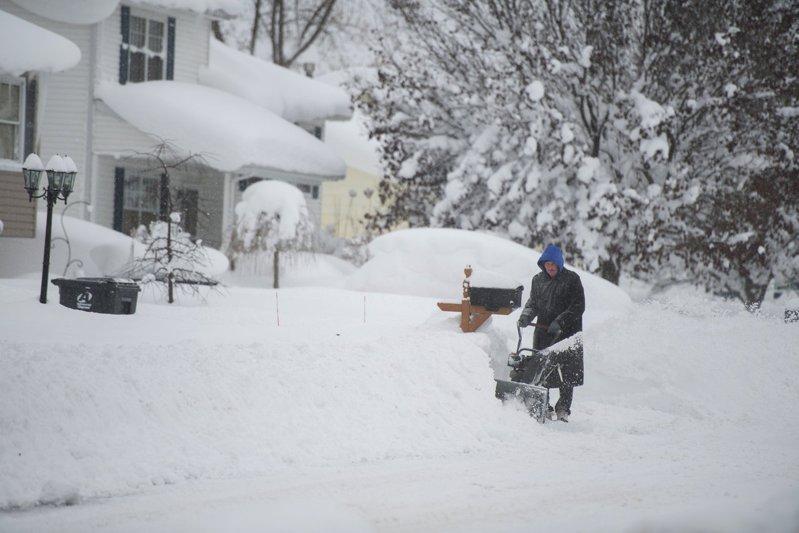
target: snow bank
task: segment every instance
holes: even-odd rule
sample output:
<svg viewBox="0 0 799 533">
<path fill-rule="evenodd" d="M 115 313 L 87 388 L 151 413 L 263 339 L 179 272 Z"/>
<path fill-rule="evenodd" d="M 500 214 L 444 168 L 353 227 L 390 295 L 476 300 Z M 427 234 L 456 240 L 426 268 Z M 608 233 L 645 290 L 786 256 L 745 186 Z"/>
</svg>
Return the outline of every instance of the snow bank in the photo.
<svg viewBox="0 0 799 533">
<path fill-rule="evenodd" d="M 74 67 L 80 61 L 81 55 L 79 48 L 73 43 L 62 36 L 1 10 L 0 11 L 0 73 L 7 73 L 16 76 L 28 71 L 58 72 Z"/>
<path fill-rule="evenodd" d="M 97 86 L 96 93 L 115 113 L 141 131 L 173 142 L 181 149 L 202 155 L 209 165 L 221 171 L 235 171 L 247 166 L 252 166 L 324 177 L 344 176 L 346 169 L 344 162 L 330 149 L 312 135 L 265 109 L 236 96 L 205 86 L 169 81 L 156 81 L 123 85 L 103 81 Z"/>
<path fill-rule="evenodd" d="M 142 256 L 146 248 L 140 243 L 121 233 L 75 217 L 63 216 L 63 226 L 60 215 L 54 214 L 52 232 L 53 248 L 51 252 L 50 278 L 62 277 L 70 257 L 67 246 L 63 241 L 65 228 L 70 241 L 71 251 L 71 259 L 81 261 L 82 265 L 73 265 L 68 273 L 68 277 L 113 275 L 129 264 L 132 258 Z M 36 232 L 35 238 L 0 238 L 0 278 L 33 277 L 41 276 L 41 272 L 46 216 L 45 211 L 37 211 Z M 222 253 L 214 249 L 205 247 L 205 252 L 209 259 L 209 263 L 202 270 L 211 276 L 218 276 L 228 269 L 228 260 Z"/>
<path fill-rule="evenodd" d="M 0 510 L 69 498 L 74 500 L 193 479 L 276 474 L 297 467 L 325 467 L 407 457 L 433 457 L 491 449 L 520 435 L 507 422 L 523 415 L 514 411 L 504 412 L 493 398 L 493 381 L 486 354 L 460 333 L 398 326 L 393 308 L 393 333 L 375 339 L 351 334 L 336 335 L 318 319 L 342 313 L 341 294 L 313 291 L 306 293 L 298 319 L 314 327 L 293 330 L 292 338 L 274 338 L 274 327 L 261 341 L 236 343 L 240 327 L 217 311 L 199 310 L 192 328 L 199 332 L 210 319 L 223 320 L 227 335 L 214 341 L 193 340 L 178 333 L 171 342 L 148 327 L 158 327 L 150 309 L 162 308 L 178 332 L 184 323 L 173 307 L 141 305 L 136 315 L 128 317 L 83 314 L 55 305 L 41 306 L 32 298 L 16 305 L 27 316 L 46 323 L 62 316 L 74 326 L 73 342 L 55 340 L 45 343 L 0 341 L 0 384 L 4 400 L 0 406 Z M 137 342 L 98 344 L 91 330 L 124 328 L 141 339 Z M 274 298 L 235 316 L 252 327 L 266 304 L 272 310 Z M 538 431 L 537 427 L 526 425 L 522 432 Z"/>
<path fill-rule="evenodd" d="M 331 119 L 349 119 L 352 115 L 349 96 L 343 90 L 296 73 L 288 69 L 234 49 L 220 42 L 212 37 L 210 43 L 209 67 L 200 69 L 200 81 L 204 84 L 239 96 L 278 115 L 291 122 L 311 123 Z"/>
<path fill-rule="evenodd" d="M 530 279 L 541 270 L 536 265 L 541 253 L 494 235 L 463 230 L 419 228 L 393 232 L 377 238 L 368 246 L 372 258 L 348 278 L 346 286 L 352 289 L 424 296 L 455 300 L 460 300 L 464 266 L 472 265 L 477 286 L 481 276 L 496 276 L 510 280 L 513 287 L 525 285 L 525 299 L 529 296 Z M 574 268 L 580 276 L 585 290 L 588 317 L 622 311 L 630 304 L 630 299 L 620 288 L 598 277 Z"/>
<path fill-rule="evenodd" d="M 119 0 L 11 0 L 16 4 L 35 14 L 51 20 L 74 24 L 87 25 L 96 23 L 110 16 L 119 4 Z"/>
</svg>

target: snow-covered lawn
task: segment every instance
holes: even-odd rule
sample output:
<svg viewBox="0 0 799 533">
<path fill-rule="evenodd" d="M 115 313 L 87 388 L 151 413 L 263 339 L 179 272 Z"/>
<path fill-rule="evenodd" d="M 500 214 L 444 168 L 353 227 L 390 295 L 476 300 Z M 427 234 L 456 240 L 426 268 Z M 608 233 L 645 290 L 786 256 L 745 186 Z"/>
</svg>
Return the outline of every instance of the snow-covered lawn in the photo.
<svg viewBox="0 0 799 533">
<path fill-rule="evenodd" d="M 231 287 L 224 295 L 210 294 L 208 302 L 170 306 L 144 301 L 134 316 L 110 316 L 78 312 L 59 306 L 54 286 L 47 307 L 36 302 L 36 280 L 0 280 L 0 508 L 0 531 L 521 531 L 538 530 L 629 531 L 738 530 L 794 531 L 799 525 L 799 391 L 799 327 L 751 315 L 733 305 L 700 299 L 642 304 L 589 300 L 586 324 L 586 385 L 576 390 L 572 422 L 538 425 L 513 405 L 503 405 L 493 398 L 493 374 L 504 375 L 507 351 L 515 345 L 515 316 L 497 317 L 475 334 L 460 334 L 455 316 L 439 312 L 430 298 L 324 288 L 280 289 L 278 327 L 275 290 Z M 73 506 L 30 506 L 77 502 Z"/>
</svg>

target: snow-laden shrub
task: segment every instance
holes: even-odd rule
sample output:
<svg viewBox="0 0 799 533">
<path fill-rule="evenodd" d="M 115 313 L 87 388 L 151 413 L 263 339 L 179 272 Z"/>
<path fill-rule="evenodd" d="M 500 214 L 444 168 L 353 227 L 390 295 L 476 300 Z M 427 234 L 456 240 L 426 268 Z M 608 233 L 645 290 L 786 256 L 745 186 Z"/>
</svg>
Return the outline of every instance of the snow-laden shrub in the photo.
<svg viewBox="0 0 799 533">
<path fill-rule="evenodd" d="M 308 209 L 303 193 L 293 185 L 279 181 L 266 180 L 252 184 L 244 192 L 241 200 L 235 207 L 236 219 L 229 242 L 228 252 L 233 270 L 243 268 L 259 274 L 265 264 L 271 263 L 275 289 L 279 286 L 280 255 L 286 256 L 290 260 L 293 252 L 312 251 L 314 247 L 315 227 Z"/>
</svg>

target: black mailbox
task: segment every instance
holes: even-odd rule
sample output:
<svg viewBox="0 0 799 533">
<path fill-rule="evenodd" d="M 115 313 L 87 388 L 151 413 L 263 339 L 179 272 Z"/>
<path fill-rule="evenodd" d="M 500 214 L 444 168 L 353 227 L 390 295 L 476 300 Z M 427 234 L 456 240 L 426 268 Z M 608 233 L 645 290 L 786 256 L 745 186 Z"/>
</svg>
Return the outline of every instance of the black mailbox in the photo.
<svg viewBox="0 0 799 533">
<path fill-rule="evenodd" d="M 70 308 L 85 311 L 110 314 L 134 314 L 136 310 L 138 294 L 141 290 L 135 282 L 128 280 L 121 280 L 107 277 L 105 278 L 85 278 L 69 279 L 61 278 L 52 280 L 53 285 L 59 286 L 60 304 Z"/>
<path fill-rule="evenodd" d="M 496 311 L 502 308 L 508 308 L 515 309 L 521 307 L 521 302 L 523 290 L 523 286 L 519 286 L 514 289 L 504 289 L 496 288 L 476 287 L 472 286 L 470 289 L 470 300 L 472 305 L 481 306 L 490 311 Z"/>
</svg>

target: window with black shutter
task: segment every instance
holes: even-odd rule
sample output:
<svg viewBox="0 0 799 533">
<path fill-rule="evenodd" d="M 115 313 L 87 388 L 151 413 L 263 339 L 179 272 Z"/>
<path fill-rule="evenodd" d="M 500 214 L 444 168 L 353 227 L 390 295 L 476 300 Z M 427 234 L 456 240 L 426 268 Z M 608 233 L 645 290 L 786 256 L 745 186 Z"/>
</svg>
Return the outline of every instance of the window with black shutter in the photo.
<svg viewBox="0 0 799 533">
<path fill-rule="evenodd" d="M 167 71 L 168 56 L 167 21 L 144 17 L 130 13 L 129 7 L 123 5 L 121 19 L 122 43 L 120 53 L 120 83 L 170 79 Z M 170 31 L 169 39 L 174 40 L 174 19 L 169 17 Z"/>
</svg>

